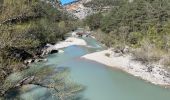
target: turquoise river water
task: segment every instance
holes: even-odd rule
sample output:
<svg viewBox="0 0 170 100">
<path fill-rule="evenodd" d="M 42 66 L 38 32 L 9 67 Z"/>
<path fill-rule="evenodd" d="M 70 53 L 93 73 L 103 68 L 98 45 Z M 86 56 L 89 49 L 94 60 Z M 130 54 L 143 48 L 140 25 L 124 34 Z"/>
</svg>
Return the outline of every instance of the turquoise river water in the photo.
<svg viewBox="0 0 170 100">
<path fill-rule="evenodd" d="M 47 65 L 51 65 L 50 64 L 56 65 L 56 67 L 66 67 L 70 68 L 71 72 L 70 75 L 71 79 L 80 84 L 84 85 L 86 88 L 84 92 L 82 94 L 82 100 L 170 100 L 170 89 L 166 89 L 162 87 L 156 86 L 147 82 L 146 82 L 119 70 L 113 69 L 99 63 L 84 59 L 80 58 L 83 55 L 102 50 L 103 49 L 98 42 L 91 38 L 84 38 L 87 42 L 88 43 L 88 47 L 80 46 L 71 46 L 63 49 L 64 53 L 49 55 L 48 58 L 48 62 L 44 63 Z M 50 100 L 52 99 L 45 88 L 38 87 L 34 87 L 32 90 L 28 91 L 21 95 L 21 98 L 25 100 Z"/>
</svg>

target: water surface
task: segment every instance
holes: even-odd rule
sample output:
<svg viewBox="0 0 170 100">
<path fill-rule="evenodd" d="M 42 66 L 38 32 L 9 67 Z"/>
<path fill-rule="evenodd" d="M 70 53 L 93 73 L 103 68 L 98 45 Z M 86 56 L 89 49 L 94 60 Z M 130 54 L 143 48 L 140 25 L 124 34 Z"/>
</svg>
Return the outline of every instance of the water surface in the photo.
<svg viewBox="0 0 170 100">
<path fill-rule="evenodd" d="M 103 49 L 100 45 L 100 44 L 96 42 L 96 40 L 89 38 L 85 38 L 85 39 L 88 43 L 89 47 L 77 46 L 72 46 L 62 49 L 66 52 L 59 54 L 57 54 L 49 55 L 47 63 L 43 64 L 48 65 L 52 64 L 57 66 L 55 67 L 66 67 L 70 68 L 71 74 L 70 73 L 70 78 L 74 81 L 85 86 L 86 88 L 84 92 L 82 94 L 83 98 L 87 100 L 170 100 L 170 89 L 166 89 L 158 86 L 153 85 L 137 78 L 121 71 L 120 70 L 112 69 L 106 66 L 99 63 L 87 60 L 80 58 L 82 56 L 86 54 L 102 50 Z M 34 89 L 27 92 L 20 96 L 26 100 L 31 100 L 27 98 L 31 96 L 33 97 L 30 99 L 37 100 L 52 100 L 53 98 L 48 94 L 47 89 L 39 87 L 34 87 Z"/>
</svg>

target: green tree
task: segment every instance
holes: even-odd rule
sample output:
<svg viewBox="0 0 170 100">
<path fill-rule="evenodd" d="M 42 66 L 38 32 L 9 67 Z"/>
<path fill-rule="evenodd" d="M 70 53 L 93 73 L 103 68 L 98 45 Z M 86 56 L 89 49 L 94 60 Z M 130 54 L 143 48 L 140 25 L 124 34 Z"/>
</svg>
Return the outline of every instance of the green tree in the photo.
<svg viewBox="0 0 170 100">
<path fill-rule="evenodd" d="M 11 90 L 11 89 L 18 88 L 16 84 L 23 85 L 27 85 L 21 83 L 26 79 L 32 77 L 37 77 L 34 73 L 30 74 L 29 71 L 29 66 L 27 66 L 23 63 L 25 59 L 35 58 L 39 55 L 37 55 L 37 49 L 47 43 L 55 43 L 64 38 L 64 33 L 68 32 L 75 28 L 76 26 L 74 25 L 76 21 L 72 18 L 67 15 L 67 14 L 60 11 L 48 4 L 39 0 L 0 0 L 1 1 L 0 6 L 0 40 L 0 81 L 1 79 L 0 86 L 0 94 L 1 96 L 5 96 L 7 92 Z M 8 79 L 11 75 L 16 73 L 22 76 L 18 78 L 15 78 L 19 80 L 12 82 Z M 37 69 L 37 73 L 41 73 L 40 69 Z M 59 23 L 64 21 L 64 24 Z M 36 82 L 36 80 L 34 80 L 34 85 Z M 23 73 L 24 71 L 24 75 L 21 75 Z M 66 82 L 65 85 L 67 86 Z M 71 93 L 74 94 L 74 92 Z M 64 80 L 63 83 L 65 82 Z M 36 83 L 39 84 L 41 83 Z"/>
<path fill-rule="evenodd" d="M 103 17 L 101 13 L 98 13 L 87 17 L 85 21 L 86 24 L 93 30 L 99 28 L 100 28 L 101 22 L 102 17 Z"/>
</svg>

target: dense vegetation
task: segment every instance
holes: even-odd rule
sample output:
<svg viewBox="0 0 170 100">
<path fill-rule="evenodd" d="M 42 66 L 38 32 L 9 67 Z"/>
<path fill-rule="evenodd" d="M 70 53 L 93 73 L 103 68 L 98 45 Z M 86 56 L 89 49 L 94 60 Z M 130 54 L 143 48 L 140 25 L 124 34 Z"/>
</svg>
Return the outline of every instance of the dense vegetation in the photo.
<svg viewBox="0 0 170 100">
<path fill-rule="evenodd" d="M 110 7 L 108 8 L 113 7 L 120 5 L 121 5 L 122 1 L 118 0 L 92 0 L 92 1 L 85 3 L 84 6 L 92 8 L 94 10 L 103 10 L 103 7 Z"/>
<path fill-rule="evenodd" d="M 39 0 L 0 0 L 0 68 L 0 97 L 7 97 L 8 93 L 13 89 L 19 88 L 27 84 L 32 84 L 47 88 L 60 100 L 65 100 L 73 98 L 75 100 L 74 95 L 76 93 L 82 89 L 81 86 L 68 81 L 67 77 L 68 70 L 64 68 L 56 70 L 53 69 L 53 67 L 42 67 L 32 66 L 33 68 L 29 69 L 29 67 L 23 63 L 25 59 L 33 58 L 37 58 L 41 52 L 39 52 L 39 48 L 43 47 L 47 43 L 55 43 L 60 40 L 64 39 L 64 34 L 76 28 L 78 21 L 69 16 L 64 12 L 52 7 L 51 5 L 46 3 Z M 89 7 L 98 12 L 83 20 L 85 26 L 89 26 L 91 30 L 95 30 L 97 38 L 108 47 L 115 47 L 120 49 L 125 48 L 126 45 L 130 47 L 135 59 L 141 61 L 145 63 L 155 62 L 159 62 L 166 66 L 170 66 L 170 21 L 169 23 L 170 15 L 170 0 L 93 0 L 84 5 L 87 7 Z M 14 72 L 17 78 L 19 76 L 15 81 L 11 81 L 10 77 L 13 76 Z M 53 83 L 46 83 L 45 79 L 51 79 Z M 103 12 L 103 8 L 107 8 L 110 9 Z"/>
<path fill-rule="evenodd" d="M 24 64 L 23 65 L 24 60 L 31 58 L 36 58 L 39 53 L 38 47 L 39 48 L 43 46 L 47 43 L 55 43 L 60 40 L 64 39 L 64 33 L 66 33 L 75 28 L 75 26 L 74 26 L 76 22 L 73 18 L 68 17 L 67 14 L 54 8 L 49 4 L 47 4 L 38 0 L 0 0 L 0 55 L 0 81 L 1 79 L 0 86 L 0 96 L 3 97 L 12 89 L 23 85 L 32 83 L 33 84 L 41 85 L 45 87 L 49 87 L 54 88 L 57 90 L 57 85 L 53 83 L 53 86 L 48 86 L 34 80 L 39 79 L 44 75 L 42 74 L 37 75 L 39 74 L 37 73 L 48 72 L 47 69 L 41 69 L 41 68 L 36 71 L 36 73 L 32 71 L 28 72 L 24 71 L 29 67 Z M 13 73 L 19 73 L 20 71 L 22 77 L 15 82 L 9 82 L 8 77 Z M 59 88 L 64 87 L 62 88 L 68 88 L 67 93 L 67 94 L 72 95 L 80 89 L 74 90 L 76 91 L 72 91 L 73 87 L 77 88 L 76 87 L 76 85 L 72 86 L 62 86 Z M 23 83 L 24 80 L 31 78 L 32 77 L 34 77 L 32 81 L 24 84 Z M 60 98 L 62 100 L 66 100 L 63 92 Z M 54 78 L 55 83 L 60 82 L 61 79 Z M 63 80 L 65 79 L 63 78 L 62 83 L 63 81 L 63 85 L 66 85 Z M 68 93 L 69 90 L 73 92 Z"/>
<path fill-rule="evenodd" d="M 99 36 L 101 41 L 109 47 L 119 47 L 124 48 L 122 47 L 128 46 L 132 48 L 134 53 L 135 59 L 145 62 L 162 61 L 163 58 L 163 64 L 167 66 L 170 64 L 169 60 L 170 52 L 169 53 L 170 47 L 170 26 L 169 22 L 170 16 L 170 1 L 168 0 L 119 0 L 120 2 L 114 7 L 113 7 L 111 11 L 103 13 L 99 12 L 93 15 L 87 17 L 85 21 L 85 25 L 89 26 L 92 30 L 97 30 L 97 32 Z M 97 2 L 93 5 L 99 6 L 101 1 L 106 2 L 105 0 L 92 0 L 92 2 Z M 108 3 L 112 1 L 115 1 L 113 0 L 108 0 Z M 102 4 L 101 6 L 106 6 Z"/>
</svg>

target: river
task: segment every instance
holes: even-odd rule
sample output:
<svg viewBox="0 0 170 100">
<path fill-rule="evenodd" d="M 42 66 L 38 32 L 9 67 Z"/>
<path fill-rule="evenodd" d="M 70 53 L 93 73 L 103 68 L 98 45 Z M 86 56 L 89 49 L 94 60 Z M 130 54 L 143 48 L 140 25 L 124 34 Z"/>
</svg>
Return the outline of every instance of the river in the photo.
<svg viewBox="0 0 170 100">
<path fill-rule="evenodd" d="M 89 47 L 83 46 L 71 46 L 63 49 L 64 53 L 49 55 L 48 58 L 48 62 L 42 64 L 48 65 L 52 65 L 50 64 L 56 65 L 56 67 L 67 67 L 69 68 L 71 72 L 70 74 L 70 78 L 74 81 L 85 86 L 85 90 L 82 94 L 82 100 L 170 100 L 170 89 L 166 89 L 162 87 L 154 85 L 139 79 L 124 72 L 116 69 L 112 69 L 106 66 L 99 63 L 80 58 L 83 55 L 98 51 L 103 50 L 103 47 L 95 40 L 91 38 L 85 38 L 83 39 L 87 41 Z M 52 96 L 51 98 L 48 94 L 47 89 L 39 87 L 35 87 L 19 96 L 25 100 L 52 100 Z"/>
</svg>

